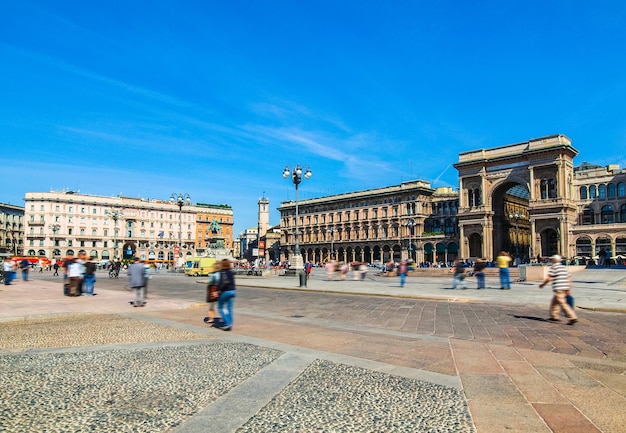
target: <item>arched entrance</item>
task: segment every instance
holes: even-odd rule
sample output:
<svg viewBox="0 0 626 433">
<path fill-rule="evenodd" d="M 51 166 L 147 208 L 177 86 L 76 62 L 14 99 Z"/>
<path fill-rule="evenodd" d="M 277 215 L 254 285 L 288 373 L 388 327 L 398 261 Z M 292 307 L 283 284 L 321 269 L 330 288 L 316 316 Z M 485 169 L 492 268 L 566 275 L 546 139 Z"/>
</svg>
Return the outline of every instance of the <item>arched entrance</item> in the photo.
<svg viewBox="0 0 626 433">
<path fill-rule="evenodd" d="M 571 140 L 563 135 L 554 135 L 511 145 L 461 153 L 455 167 L 459 172 L 460 186 L 458 219 L 459 223 L 460 257 L 483 257 L 493 261 L 500 250 L 505 250 L 525 261 L 534 256 L 554 249 L 553 241 L 556 233 L 556 250 L 567 257 L 573 255 L 574 245 L 570 245 L 571 228 L 577 223 L 577 206 L 574 196 L 572 181 L 574 174 L 573 159 L 579 152 L 571 146 Z"/>
<path fill-rule="evenodd" d="M 540 255 L 544 258 L 549 257 L 556 254 L 562 254 L 559 250 L 559 236 L 557 231 L 553 229 L 545 229 L 541 234 L 541 250 Z"/>
<path fill-rule="evenodd" d="M 468 237 L 469 253 L 470 258 L 480 258 L 482 254 L 482 236 L 478 233 L 473 233 Z"/>
</svg>

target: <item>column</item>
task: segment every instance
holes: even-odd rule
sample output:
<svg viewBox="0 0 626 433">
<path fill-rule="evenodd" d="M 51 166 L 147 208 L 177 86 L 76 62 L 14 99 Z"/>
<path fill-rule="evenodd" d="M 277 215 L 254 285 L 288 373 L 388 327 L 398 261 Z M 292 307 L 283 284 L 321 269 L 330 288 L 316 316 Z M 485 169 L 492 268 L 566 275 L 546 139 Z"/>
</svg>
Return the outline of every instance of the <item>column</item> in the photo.
<svg viewBox="0 0 626 433">
<path fill-rule="evenodd" d="M 463 225 L 459 224 L 459 257 L 461 257 L 465 258 L 469 257 L 469 249 L 466 245 L 465 238 L 464 229 Z"/>
<path fill-rule="evenodd" d="M 537 248 L 536 241 L 535 243 L 536 235 L 535 231 L 536 229 L 535 222 L 535 218 L 530 218 L 530 237 L 529 241 L 530 249 L 530 256 L 532 256 L 528 258 L 532 260 L 535 256 L 536 257 L 538 251 Z"/>
<path fill-rule="evenodd" d="M 529 169 L 529 189 L 530 195 L 529 199 L 531 202 L 536 199 L 535 183 L 534 174 L 534 167 L 530 166 Z"/>
</svg>

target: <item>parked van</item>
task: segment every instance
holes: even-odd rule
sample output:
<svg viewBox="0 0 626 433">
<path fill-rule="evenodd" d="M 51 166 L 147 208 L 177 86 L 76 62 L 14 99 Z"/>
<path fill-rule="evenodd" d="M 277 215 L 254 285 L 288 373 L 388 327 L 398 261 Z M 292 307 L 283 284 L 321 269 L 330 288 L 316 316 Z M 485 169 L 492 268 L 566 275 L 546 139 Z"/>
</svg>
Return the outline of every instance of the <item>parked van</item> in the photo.
<svg viewBox="0 0 626 433">
<path fill-rule="evenodd" d="M 212 270 L 213 265 L 217 260 L 213 257 L 194 257 L 187 260 L 187 265 L 184 272 L 187 276 L 204 276 L 208 275 Z"/>
</svg>

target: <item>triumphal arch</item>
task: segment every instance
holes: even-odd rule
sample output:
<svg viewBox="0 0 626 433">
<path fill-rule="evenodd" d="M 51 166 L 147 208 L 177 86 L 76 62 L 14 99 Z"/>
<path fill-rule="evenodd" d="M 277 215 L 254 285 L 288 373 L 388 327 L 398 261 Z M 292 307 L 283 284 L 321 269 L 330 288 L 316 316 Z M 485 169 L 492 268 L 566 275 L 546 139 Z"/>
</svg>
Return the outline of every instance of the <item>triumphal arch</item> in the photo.
<svg viewBox="0 0 626 433">
<path fill-rule="evenodd" d="M 573 181 L 574 173 L 573 159 L 579 152 L 572 147 L 570 138 L 560 134 L 530 140 L 526 142 L 487 149 L 482 149 L 461 153 L 455 167 L 458 171 L 460 184 L 458 218 L 460 246 L 460 257 L 495 259 L 499 251 L 507 251 L 523 262 L 556 254 L 569 257 L 575 254 L 571 231 L 577 220 L 577 208 L 574 195 Z"/>
</svg>

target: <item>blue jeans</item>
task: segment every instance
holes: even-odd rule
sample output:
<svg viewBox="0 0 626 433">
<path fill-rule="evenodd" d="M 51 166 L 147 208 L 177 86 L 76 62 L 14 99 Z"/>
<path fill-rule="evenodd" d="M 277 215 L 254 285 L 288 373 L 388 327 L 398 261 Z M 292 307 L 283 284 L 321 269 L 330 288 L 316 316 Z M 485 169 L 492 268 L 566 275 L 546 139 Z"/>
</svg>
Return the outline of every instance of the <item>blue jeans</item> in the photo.
<svg viewBox="0 0 626 433">
<path fill-rule="evenodd" d="M 455 273 L 453 279 L 453 289 L 456 289 L 458 283 L 460 282 L 462 287 L 465 288 L 466 288 L 465 276 L 463 273 Z"/>
<path fill-rule="evenodd" d="M 231 290 L 229 291 L 225 291 L 221 293 L 218 299 L 218 310 L 222 317 L 225 327 L 232 327 L 233 323 L 233 305 L 234 299 L 236 295 L 236 290 Z"/>
<path fill-rule="evenodd" d="M 477 288 L 480 289 L 484 289 L 485 287 L 485 279 L 484 272 L 476 272 L 475 274 L 477 281 Z"/>
<path fill-rule="evenodd" d="M 510 279 L 509 268 L 500 268 L 499 272 L 500 280 L 500 284 L 502 289 L 510 289 Z"/>
<path fill-rule="evenodd" d="M 84 294 L 89 295 L 93 295 L 95 282 L 96 281 L 95 274 L 87 275 L 87 273 L 84 277 L 84 283 L 83 288 Z"/>
<path fill-rule="evenodd" d="M 401 273 L 399 274 L 400 278 L 400 286 L 403 287 L 405 283 L 406 273 Z"/>
</svg>

